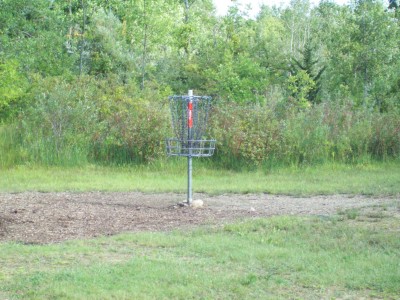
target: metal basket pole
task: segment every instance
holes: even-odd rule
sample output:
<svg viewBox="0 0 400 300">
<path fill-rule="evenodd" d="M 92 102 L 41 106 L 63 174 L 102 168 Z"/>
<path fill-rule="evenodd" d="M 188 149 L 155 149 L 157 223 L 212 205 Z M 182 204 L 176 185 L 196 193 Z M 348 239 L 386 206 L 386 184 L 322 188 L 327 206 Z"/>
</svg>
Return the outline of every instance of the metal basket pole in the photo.
<svg viewBox="0 0 400 300">
<path fill-rule="evenodd" d="M 187 122 L 188 126 L 188 152 L 189 150 L 188 157 L 188 182 L 187 201 L 188 205 L 191 205 L 192 201 L 192 147 L 191 142 L 192 138 L 193 116 L 193 90 L 189 90 L 188 92 L 188 96 L 189 96 L 187 105 L 188 113 L 188 118 Z"/>
</svg>

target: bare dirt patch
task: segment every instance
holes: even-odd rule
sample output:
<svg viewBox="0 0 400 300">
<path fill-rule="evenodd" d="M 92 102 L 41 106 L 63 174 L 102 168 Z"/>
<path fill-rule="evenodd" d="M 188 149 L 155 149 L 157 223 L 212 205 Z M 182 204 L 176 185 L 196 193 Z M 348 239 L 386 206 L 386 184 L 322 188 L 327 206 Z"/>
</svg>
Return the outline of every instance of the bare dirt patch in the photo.
<svg viewBox="0 0 400 300">
<path fill-rule="evenodd" d="M 334 195 L 330 196 L 317 196 L 305 198 L 259 194 L 238 195 L 234 194 L 211 196 L 203 194 L 195 194 L 194 198 L 203 200 L 205 205 L 201 208 L 195 209 L 188 207 L 182 207 L 176 204 L 186 199 L 184 194 L 145 194 L 136 192 L 124 193 L 102 193 L 98 192 L 76 193 L 67 192 L 59 193 L 50 193 L 28 192 L 19 194 L 0 193 L 0 241 L 14 241 L 26 243 L 50 243 L 59 242 L 71 239 L 80 239 L 131 231 L 165 231 L 190 227 L 203 224 L 220 224 L 240 218 L 262 217 L 276 215 L 329 215 L 341 210 L 389 204 L 400 203 L 400 199 L 357 196 Z"/>
</svg>

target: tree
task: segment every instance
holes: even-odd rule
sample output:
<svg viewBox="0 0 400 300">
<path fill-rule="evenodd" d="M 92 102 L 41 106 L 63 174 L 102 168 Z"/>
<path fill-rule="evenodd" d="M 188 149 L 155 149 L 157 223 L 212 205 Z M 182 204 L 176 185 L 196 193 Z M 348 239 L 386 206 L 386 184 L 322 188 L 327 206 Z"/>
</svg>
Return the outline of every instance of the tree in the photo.
<svg viewBox="0 0 400 300">
<path fill-rule="evenodd" d="M 50 5 L 49 1 L 45 0 L 32 1 L 24 0 L 14 1 L 8 0 L 0 1 L 0 19 L 2 38 L 2 49 L 4 56 L 8 59 L 15 59 L 18 63 L 21 69 L 26 73 L 39 73 L 44 76 L 51 75 L 59 75 L 69 73 L 73 67 L 74 59 L 66 50 L 65 45 L 65 31 L 66 20 L 60 10 L 58 5 Z"/>
<path fill-rule="evenodd" d="M 100 9 L 92 14 L 91 27 L 88 33 L 88 42 L 90 46 L 90 53 L 88 67 L 88 73 L 92 75 L 104 77 L 113 76 L 117 77 L 121 82 L 126 83 L 134 76 L 135 70 L 135 63 L 133 54 L 123 35 L 123 25 L 119 19 L 110 11 L 106 12 L 104 9 Z"/>
<path fill-rule="evenodd" d="M 329 0 L 324 0 L 312 11 L 311 30 L 311 35 L 314 47 L 318 45 L 314 51 L 314 57 L 318 57 L 318 63 L 319 67 L 325 66 L 322 76 L 321 74 L 319 97 L 321 97 L 326 101 L 345 98 L 347 97 L 349 78 L 346 77 L 351 70 L 342 71 L 349 65 L 338 67 L 346 58 L 351 53 L 347 52 L 339 54 L 337 52 L 339 48 L 348 46 L 351 42 L 350 36 L 351 26 L 346 22 L 350 18 L 351 12 L 347 6 L 341 6 Z"/>
<path fill-rule="evenodd" d="M 391 9 L 398 9 L 398 5 L 396 0 L 389 0 L 389 4 L 388 8 Z"/>
<path fill-rule="evenodd" d="M 268 8 L 263 8 L 257 21 L 256 27 L 255 44 L 254 51 L 251 51 L 260 64 L 265 70 L 270 82 L 274 84 L 283 84 L 283 79 L 290 61 L 290 49 L 288 45 L 290 39 L 287 31 L 286 31 L 284 22 L 277 16 L 275 16 L 270 12 Z"/>
<path fill-rule="evenodd" d="M 312 45 L 311 39 L 309 38 L 306 43 L 303 51 L 300 51 L 302 55 L 302 61 L 297 60 L 296 58 L 292 58 L 291 74 L 295 76 L 301 71 L 305 72 L 308 76 L 306 79 L 308 88 L 307 93 L 304 97 L 313 104 L 319 103 L 321 101 L 318 97 L 318 94 L 321 88 L 321 76 L 325 70 L 326 66 L 318 67 L 319 60 L 314 58 L 316 49 L 316 45 Z M 305 78 L 304 73 L 298 78 Z M 304 85 L 303 80 L 299 80 L 300 84 Z M 294 84 L 296 82 L 291 82 Z"/>
<path fill-rule="evenodd" d="M 330 79 L 325 84 L 333 99 L 350 98 L 357 105 L 372 107 L 381 106 L 383 102 L 387 101 L 390 90 L 390 84 L 396 78 L 399 50 L 398 44 L 399 36 L 399 27 L 394 20 L 392 12 L 386 10 L 380 1 L 370 0 L 359 0 L 354 2 L 349 6 L 336 6 L 325 2 L 320 4 L 317 16 L 319 25 L 321 29 L 318 38 L 326 45 L 322 48 L 324 52 L 324 63 L 327 67 L 325 77 Z"/>
<path fill-rule="evenodd" d="M 292 58 L 296 56 L 298 50 L 303 48 L 310 34 L 310 18 L 311 6 L 309 0 L 290 0 L 290 6 L 283 11 L 281 18 L 285 25 L 290 35 L 290 42 L 289 47 Z"/>
<path fill-rule="evenodd" d="M 400 16 L 399 9 L 398 1 L 396 0 L 389 0 L 389 4 L 388 8 L 389 10 L 392 9 L 394 10 L 394 14 L 397 19 L 400 20 Z"/>
<path fill-rule="evenodd" d="M 397 33 L 398 31 L 390 16 L 384 9 L 381 3 L 373 0 L 361 0 L 356 2 L 354 9 L 354 18 L 351 20 L 355 26 L 352 36 L 353 50 L 354 59 L 353 66 L 354 73 L 360 78 L 362 89 L 362 104 L 367 105 L 369 101 L 372 106 L 385 100 L 383 98 L 388 89 L 383 85 L 381 80 L 390 81 L 393 74 L 393 67 L 397 64 L 399 52 L 397 45 L 398 37 Z"/>
</svg>

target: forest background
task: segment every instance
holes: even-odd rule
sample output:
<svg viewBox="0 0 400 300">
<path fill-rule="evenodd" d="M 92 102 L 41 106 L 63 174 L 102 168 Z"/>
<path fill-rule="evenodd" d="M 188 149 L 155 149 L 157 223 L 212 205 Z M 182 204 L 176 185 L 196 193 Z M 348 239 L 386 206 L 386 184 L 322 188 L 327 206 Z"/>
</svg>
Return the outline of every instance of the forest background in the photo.
<svg viewBox="0 0 400 300">
<path fill-rule="evenodd" d="M 343 6 L 325 0 L 313 7 L 308 0 L 293 0 L 287 8 L 262 6 L 257 18 L 249 18 L 246 9 L 233 5 L 226 16 L 217 16 L 212 0 L 67 0 L 0 0 L 0 169 L 22 164 L 77 166 L 89 164 L 146 164 L 160 161 L 166 158 L 164 139 L 172 135 L 168 96 L 186 94 L 188 89 L 195 89 L 195 94 L 213 96 L 213 104 L 207 135 L 217 139 L 217 150 L 210 163 L 219 167 L 238 169 L 258 166 L 311 165 L 329 162 L 355 163 L 373 160 L 391 160 L 400 158 L 400 15 L 397 1 L 357 0 Z"/>
</svg>

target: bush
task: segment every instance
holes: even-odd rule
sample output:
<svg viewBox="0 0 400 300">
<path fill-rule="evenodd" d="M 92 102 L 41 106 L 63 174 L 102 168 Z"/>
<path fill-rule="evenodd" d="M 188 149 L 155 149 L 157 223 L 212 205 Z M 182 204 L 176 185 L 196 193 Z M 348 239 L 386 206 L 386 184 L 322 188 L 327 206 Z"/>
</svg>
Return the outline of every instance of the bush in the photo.
<svg viewBox="0 0 400 300">
<path fill-rule="evenodd" d="M 86 88 L 86 81 L 82 79 L 76 82 L 70 83 L 56 77 L 43 80 L 41 79 L 36 91 L 35 104 L 21 115 L 19 119 L 19 132 L 21 136 L 22 144 L 29 154 L 28 160 L 44 164 L 77 164 L 87 162 L 88 147 L 91 133 L 97 125 L 98 119 L 98 110 L 92 100 L 90 93 Z"/>
<path fill-rule="evenodd" d="M 281 121 L 282 134 L 283 138 L 280 144 L 280 151 L 279 155 L 281 160 L 288 164 L 311 164 L 324 162 L 328 160 L 331 152 L 332 143 L 329 139 L 329 127 L 324 121 L 324 117 L 323 110 L 317 106 L 312 109 L 301 111 L 286 119 Z"/>
<path fill-rule="evenodd" d="M 102 162 L 123 164 L 132 162 L 143 163 L 153 161 L 163 156 L 165 151 L 164 141 L 167 135 L 169 121 L 168 112 L 165 106 L 158 106 L 151 103 L 138 100 L 138 102 L 121 104 L 118 110 L 111 112 L 105 116 L 101 123 L 100 129 L 93 135 L 91 153 L 92 158 L 96 161 Z"/>
<path fill-rule="evenodd" d="M 390 112 L 385 114 L 375 113 L 372 119 L 371 130 L 372 134 L 368 145 L 369 149 L 368 150 L 374 158 L 383 159 L 392 157 L 399 158 L 400 156 L 400 120 L 399 115 L 393 112 Z"/>
<path fill-rule="evenodd" d="M 255 104 L 244 106 L 221 102 L 214 109 L 211 118 L 210 126 L 213 137 L 217 139 L 217 147 L 215 160 L 226 166 L 233 167 L 238 167 L 243 161 L 245 165 L 249 163 L 252 165 L 257 166 L 276 155 L 280 143 L 281 137 L 280 125 L 272 110 L 266 106 Z"/>
<path fill-rule="evenodd" d="M 257 105 L 241 106 L 222 102 L 215 106 L 211 120 L 212 134 L 217 140 L 217 148 L 215 160 L 224 166 L 235 169 L 250 165 L 255 166 L 266 164 L 276 163 L 288 165 L 313 164 L 335 161 L 350 163 L 370 157 L 378 159 L 398 158 L 400 153 L 400 120 L 397 113 L 386 113 L 372 112 L 365 109 L 356 109 L 350 104 L 344 104 L 325 103 L 300 110 L 292 108 L 283 112 L 272 107 L 265 105 Z"/>
</svg>

